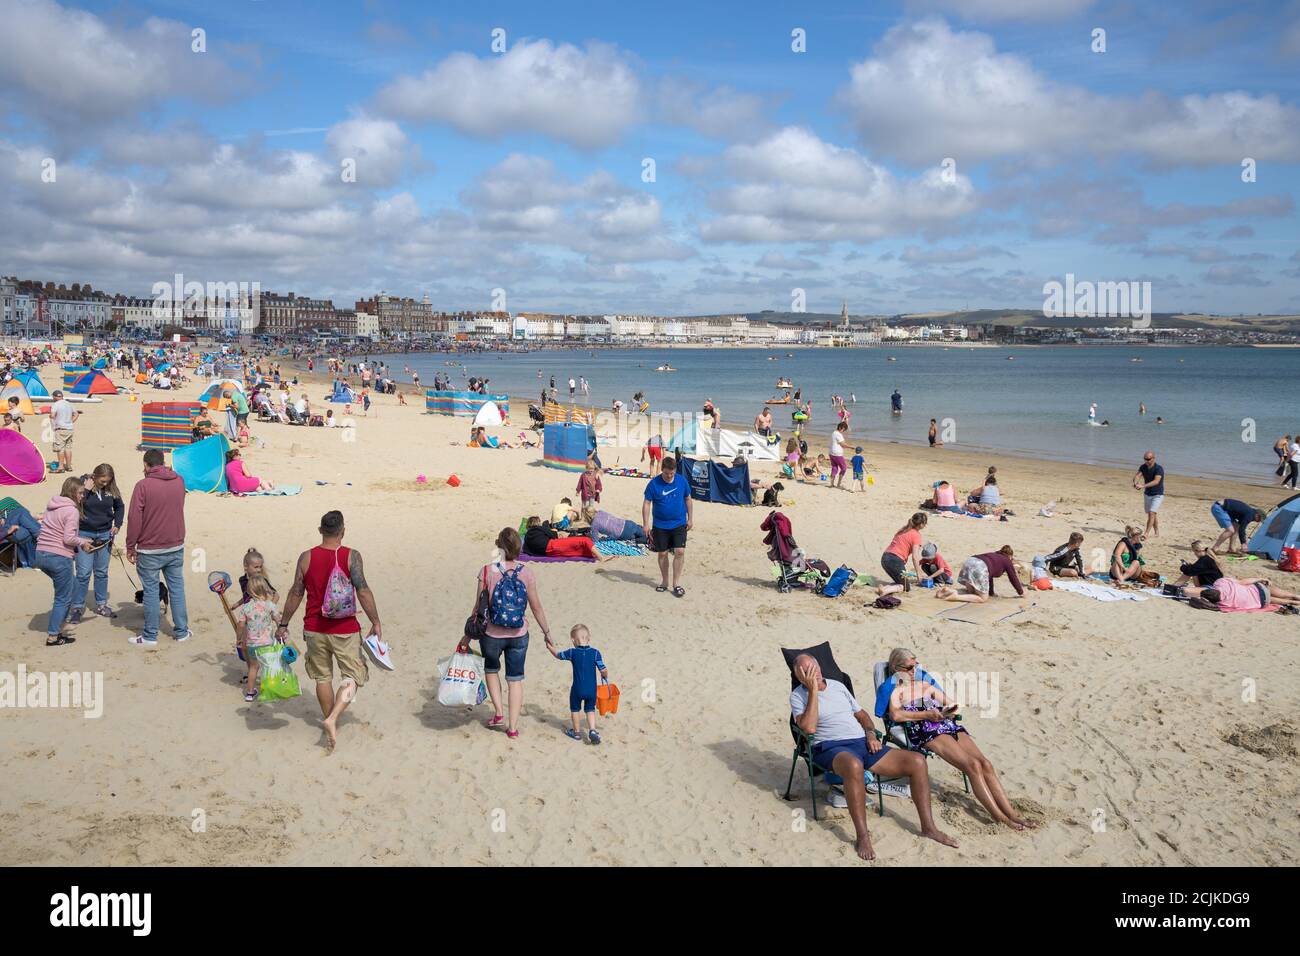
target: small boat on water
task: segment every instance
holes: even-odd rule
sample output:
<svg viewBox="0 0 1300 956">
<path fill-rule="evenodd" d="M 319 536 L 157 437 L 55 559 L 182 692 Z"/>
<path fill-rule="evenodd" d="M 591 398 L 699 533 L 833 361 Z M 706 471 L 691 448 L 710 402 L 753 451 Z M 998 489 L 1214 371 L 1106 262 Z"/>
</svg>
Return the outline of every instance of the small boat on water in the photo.
<svg viewBox="0 0 1300 956">
<path fill-rule="evenodd" d="M 887 359 L 888 362 L 895 362 L 898 360 L 894 357 L 890 355 Z"/>
<path fill-rule="evenodd" d="M 792 382 L 785 378 L 780 378 L 776 384 L 775 387 L 779 389 L 788 389 L 793 387 Z"/>
<path fill-rule="evenodd" d="M 788 404 L 792 401 L 788 395 L 787 396 L 778 398 L 776 397 L 770 398 L 763 404 L 768 405 L 781 405 Z"/>
<path fill-rule="evenodd" d="M 662 366 L 656 367 L 655 371 L 660 372 L 673 372 L 677 370 L 669 365 L 660 365 Z"/>
</svg>

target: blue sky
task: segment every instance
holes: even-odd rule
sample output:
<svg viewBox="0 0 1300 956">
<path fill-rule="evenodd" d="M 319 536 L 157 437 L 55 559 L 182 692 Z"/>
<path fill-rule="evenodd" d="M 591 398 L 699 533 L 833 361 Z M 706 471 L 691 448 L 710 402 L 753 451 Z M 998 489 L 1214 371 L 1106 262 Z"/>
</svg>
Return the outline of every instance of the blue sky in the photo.
<svg viewBox="0 0 1300 956">
<path fill-rule="evenodd" d="M 1300 2 L 1142 4 L 1101 0 L 917 0 L 864 4 L 563 4 L 274 1 L 117 3 L 0 0 L 9 31 L 0 40 L 0 271 L 140 294 L 177 272 L 202 281 L 260 281 L 263 288 L 333 296 L 339 306 L 381 290 L 430 298 L 441 308 L 487 308 L 500 288 L 510 309 L 684 314 L 790 308 L 794 289 L 804 289 L 809 311 L 880 313 L 986 307 L 1041 307 L 1043 283 L 1065 277 L 1151 281 L 1155 311 L 1300 312 Z M 1256 181 L 1242 182 L 1242 158 L 1256 159 Z M 791 50 L 794 29 L 806 31 L 806 52 Z M 206 50 L 192 52 L 192 30 L 204 30 Z M 491 50 L 493 29 L 505 30 L 504 52 Z M 1091 49 L 1096 28 L 1105 29 L 1105 53 Z"/>
</svg>

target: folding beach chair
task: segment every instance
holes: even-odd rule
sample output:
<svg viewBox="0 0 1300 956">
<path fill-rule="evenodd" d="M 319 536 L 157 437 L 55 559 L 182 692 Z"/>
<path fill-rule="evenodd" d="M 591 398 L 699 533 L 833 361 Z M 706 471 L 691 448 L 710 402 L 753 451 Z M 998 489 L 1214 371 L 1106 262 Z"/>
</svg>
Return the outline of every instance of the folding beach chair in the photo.
<svg viewBox="0 0 1300 956">
<path fill-rule="evenodd" d="M 883 721 L 885 728 L 883 738 L 886 742 L 904 750 L 920 753 L 928 760 L 936 755 L 925 749 L 916 749 L 911 746 L 908 740 L 905 728 L 890 720 L 887 711 L 884 716 L 876 715 Z M 873 680 L 874 688 L 877 694 L 887 678 L 887 662 L 877 662 L 873 668 Z M 971 793 L 968 777 L 964 771 L 960 771 L 966 793 Z M 958 721 L 962 719 L 962 714 L 953 715 L 953 719 Z"/>
<path fill-rule="evenodd" d="M 784 799 L 790 801 L 794 775 L 800 760 L 806 764 L 810 780 L 811 800 L 814 820 L 818 819 L 816 783 L 817 776 L 823 776 L 827 784 L 833 786 L 842 786 L 844 780 L 829 768 L 819 766 L 812 760 L 812 747 L 816 737 L 803 732 L 790 714 L 789 724 L 794 743 L 794 748 L 790 773 Z M 839 668 L 834 659 L 829 643 L 825 642 L 817 646 L 803 649 L 782 649 L 782 655 L 791 672 L 792 690 L 799 685 L 793 671 L 795 659 L 806 653 L 817 660 L 824 678 L 838 680 L 853 694 L 852 679 Z M 878 815 L 884 816 L 883 795 L 879 778 L 869 771 L 864 771 L 864 782 L 870 792 L 873 782 L 878 800 Z"/>
<path fill-rule="evenodd" d="M 20 563 L 19 558 L 19 551 L 17 542 L 8 537 L 0 538 L 0 573 L 12 576 L 16 573 Z M 7 525 L 8 514 L 10 510 L 20 507 L 17 501 L 11 497 L 7 497 L 0 501 L 0 534 Z"/>
</svg>

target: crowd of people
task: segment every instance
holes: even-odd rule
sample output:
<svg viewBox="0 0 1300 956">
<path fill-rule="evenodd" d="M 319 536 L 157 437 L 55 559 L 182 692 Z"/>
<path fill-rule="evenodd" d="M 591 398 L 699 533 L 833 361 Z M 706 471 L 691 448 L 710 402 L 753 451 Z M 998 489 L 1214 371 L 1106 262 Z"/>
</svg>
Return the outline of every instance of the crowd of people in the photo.
<svg viewBox="0 0 1300 956">
<path fill-rule="evenodd" d="M 608 680 L 609 670 L 585 623 L 569 627 L 569 646 L 561 651 L 552 635 L 537 573 L 528 558 L 584 558 L 603 563 L 602 540 L 642 542 L 654 553 L 660 575 L 654 592 L 685 599 L 686 548 L 696 517 L 690 482 L 658 434 L 642 450 L 657 471 L 643 486 L 640 523 L 602 511 L 603 482 L 600 460 L 592 456 L 572 491 L 551 509 L 498 532 L 495 557 L 477 570 L 462 652 L 477 643 L 492 713 L 484 723 L 514 739 L 520 736 L 531 616 L 550 656 L 572 666 L 567 738 L 600 745 L 596 716 L 597 680 Z M 75 642 L 73 630 L 88 615 L 114 619 L 108 585 L 113 541 L 125 532 L 124 558 L 139 572 L 143 628 L 128 640 L 136 647 L 158 647 L 164 605 L 170 613 L 172 641 L 190 640 L 185 579 L 185 483 L 156 448 L 144 452 L 141 473 L 127 499 L 109 462 L 73 476 L 72 449 L 80 412 L 55 390 L 49 419 L 61 485 L 38 518 L 20 508 L 5 513 L 0 533 L 26 545 L 27 564 L 48 576 L 53 590 L 45 643 L 59 647 Z M 922 836 L 954 848 L 957 842 L 935 826 L 925 754 L 933 754 L 965 773 L 980 804 L 994 821 L 1020 831 L 1030 826 L 1008 797 L 993 764 L 958 720 L 958 705 L 905 648 L 889 653 L 886 682 L 869 713 L 842 681 L 826 677 L 815 655 L 803 653 L 793 661 L 792 720 L 810 739 L 812 761 L 841 777 L 859 857 L 875 857 L 866 821 L 864 772 L 909 780 Z M 948 480 L 935 482 L 923 504 L 894 533 L 878 559 L 884 575 L 872 585 L 877 598 L 931 588 L 936 601 L 980 605 L 1000 598 L 995 583 L 1001 578 L 1018 599 L 1057 580 L 1103 579 L 1108 586 L 1158 586 L 1162 577 L 1146 567 L 1144 543 L 1159 536 L 1166 477 L 1154 451 L 1147 451 L 1132 477 L 1133 490 L 1142 494 L 1145 526 L 1128 525 L 1101 561 L 1085 561 L 1083 530 L 1024 564 L 1006 543 L 949 563 L 930 534 L 931 514 L 1012 518 L 994 467 L 963 497 Z M 319 542 L 298 555 L 292 583 L 283 596 L 269 581 L 260 551 L 248 549 L 235 608 L 236 646 L 248 665 L 242 692 L 246 701 L 257 701 L 261 650 L 285 641 L 301 607 L 305 673 L 314 683 L 326 745 L 336 747 L 340 719 L 369 679 L 365 642 L 382 638 L 378 606 L 360 552 L 345 545 L 344 515 L 333 509 L 319 518 Z M 1249 528 L 1265 519 L 1265 510 L 1235 498 L 1220 498 L 1208 510 L 1220 533 L 1210 546 L 1192 541 L 1193 559 L 1168 576 L 1167 593 L 1203 606 L 1237 611 L 1300 605 L 1300 596 L 1261 577 L 1238 578 L 1225 574 L 1219 558 L 1245 551 Z M 225 476 L 233 493 L 272 491 L 277 483 L 251 471 L 243 455 L 250 444 L 249 417 L 298 425 L 333 425 L 333 410 L 318 414 L 295 377 L 287 382 L 277 361 L 251 362 L 248 387 L 221 391 L 235 415 L 237 442 L 226 454 Z M 793 435 L 784 444 L 783 476 L 837 490 L 866 491 L 864 447 L 849 441 L 855 396 L 831 396 L 836 419 L 823 455 L 805 439 L 813 408 L 794 391 Z M 339 391 L 360 380 L 357 402 L 363 414 L 370 410 L 369 392 L 390 393 L 396 385 L 387 366 L 329 358 L 323 363 Z M 179 362 L 160 372 L 158 357 L 122 352 L 114 356 L 113 366 L 165 389 L 182 380 Z M 1288 436 L 1277 444 L 1280 481 L 1294 486 L 1300 449 Z M 901 729 L 906 746 L 878 741 L 872 715 Z M 469 443 L 472 447 L 511 447 L 476 425 Z M 752 428 L 761 437 L 775 436 L 771 409 L 764 405 Z M 206 410 L 192 423 L 196 440 L 220 431 Z M 706 398 L 702 410 L 706 427 L 721 428 L 720 406 Z M 462 371 L 469 391 L 488 395 L 489 380 Z M 585 377 L 567 380 L 570 401 L 590 393 Z M 450 373 L 437 372 L 434 388 L 451 389 Z M 22 428 L 22 415 L 11 409 L 4 426 Z M 895 389 L 890 411 L 901 414 L 903 396 Z M 936 419 L 930 419 L 929 444 L 938 447 Z M 542 398 L 557 398 L 555 377 Z M 369 621 L 364 637 L 359 612 Z"/>
</svg>

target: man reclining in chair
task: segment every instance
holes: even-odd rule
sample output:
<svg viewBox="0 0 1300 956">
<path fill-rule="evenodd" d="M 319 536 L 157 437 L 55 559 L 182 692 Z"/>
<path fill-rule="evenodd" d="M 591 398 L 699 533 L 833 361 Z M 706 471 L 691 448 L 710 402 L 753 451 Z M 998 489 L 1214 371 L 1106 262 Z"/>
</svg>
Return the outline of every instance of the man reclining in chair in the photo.
<svg viewBox="0 0 1300 956">
<path fill-rule="evenodd" d="M 876 859 L 866 822 L 866 796 L 864 769 L 886 778 L 907 777 L 921 826 L 921 835 L 951 847 L 958 847 L 958 842 L 936 828 L 932 815 L 929 778 L 924 757 L 918 753 L 899 750 L 881 744 L 876 738 L 872 718 L 856 701 L 842 682 L 823 678 L 819 664 L 812 655 L 802 654 L 794 661 L 794 673 L 801 686 L 791 691 L 790 702 L 793 718 L 804 733 L 817 735 L 811 752 L 814 763 L 840 776 L 856 836 L 855 849 L 861 859 Z"/>
</svg>

